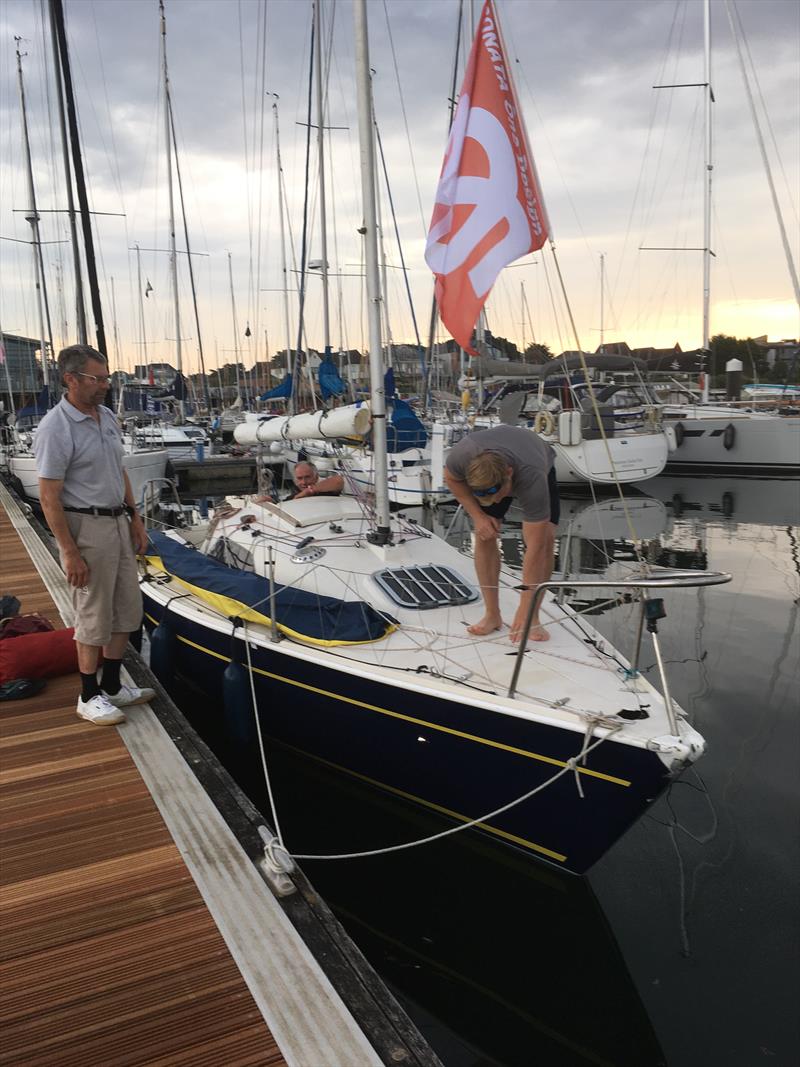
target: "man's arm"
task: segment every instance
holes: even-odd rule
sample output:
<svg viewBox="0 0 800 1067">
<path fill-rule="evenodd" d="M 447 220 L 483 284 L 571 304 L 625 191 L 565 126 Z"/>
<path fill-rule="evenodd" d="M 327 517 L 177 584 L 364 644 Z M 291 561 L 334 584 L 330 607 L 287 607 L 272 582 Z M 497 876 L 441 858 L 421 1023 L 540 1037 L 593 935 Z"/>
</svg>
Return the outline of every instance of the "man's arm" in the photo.
<svg viewBox="0 0 800 1067">
<path fill-rule="evenodd" d="M 61 498 L 64 482 L 60 480 L 39 477 L 40 502 L 49 527 L 55 538 L 60 549 L 67 579 L 70 585 L 76 588 L 81 588 L 87 585 L 89 578 L 89 569 L 82 557 L 69 529 Z"/>
<path fill-rule="evenodd" d="M 315 484 L 295 493 L 292 499 L 298 499 L 323 494 L 332 495 L 341 493 L 344 487 L 344 480 L 341 474 L 337 473 L 323 479 L 319 479 Z"/>
<path fill-rule="evenodd" d="M 133 545 L 137 553 L 142 555 L 146 553 L 148 542 L 148 536 L 142 518 L 137 512 L 131 485 L 127 471 L 123 470 L 123 475 L 125 487 L 125 503 L 131 510 L 130 514 L 131 534 Z"/>
<path fill-rule="evenodd" d="M 498 536 L 501 525 L 501 521 L 486 514 L 471 491 L 466 481 L 456 478 L 445 466 L 444 473 L 444 481 L 456 500 L 473 521 L 476 537 L 482 540 L 489 540 Z"/>
</svg>

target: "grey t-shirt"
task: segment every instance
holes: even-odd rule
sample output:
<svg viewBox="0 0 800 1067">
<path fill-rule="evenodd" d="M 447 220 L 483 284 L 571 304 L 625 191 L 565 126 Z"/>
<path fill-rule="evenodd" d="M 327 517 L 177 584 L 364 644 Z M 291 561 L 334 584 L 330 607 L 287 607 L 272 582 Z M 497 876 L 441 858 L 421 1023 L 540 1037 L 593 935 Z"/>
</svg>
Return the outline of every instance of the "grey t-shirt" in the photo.
<svg viewBox="0 0 800 1067">
<path fill-rule="evenodd" d="M 62 504 L 71 507 L 117 507 L 123 503 L 125 491 L 122 463 L 124 452 L 121 433 L 116 418 L 110 408 L 98 406 L 99 423 L 90 415 L 82 413 L 64 397 L 41 421 L 34 436 L 33 448 L 39 477 L 64 481 Z"/>
<path fill-rule="evenodd" d="M 460 481 L 466 481 L 466 473 L 470 463 L 480 453 L 488 451 L 502 455 L 513 470 L 511 494 L 522 511 L 524 522 L 538 522 L 548 519 L 551 514 L 548 476 L 554 462 L 555 454 L 551 446 L 533 431 L 525 428 L 505 425 L 500 425 L 490 429 L 474 431 L 466 436 L 451 449 L 447 457 L 446 464 L 448 471 Z"/>
</svg>

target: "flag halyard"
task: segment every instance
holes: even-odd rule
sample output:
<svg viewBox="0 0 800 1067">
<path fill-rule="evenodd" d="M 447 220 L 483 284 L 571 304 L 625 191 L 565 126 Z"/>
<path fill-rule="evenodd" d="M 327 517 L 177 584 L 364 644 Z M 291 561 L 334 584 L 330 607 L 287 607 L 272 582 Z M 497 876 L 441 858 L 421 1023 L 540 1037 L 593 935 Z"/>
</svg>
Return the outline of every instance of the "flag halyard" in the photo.
<svg viewBox="0 0 800 1067">
<path fill-rule="evenodd" d="M 474 39 L 444 159 L 424 255 L 435 276 L 435 294 L 442 321 L 458 344 L 475 355 L 471 343 L 474 326 L 501 269 L 521 256 L 541 248 L 549 235 L 549 224 L 514 87 L 506 61 L 493 0 L 485 0 Z"/>
</svg>

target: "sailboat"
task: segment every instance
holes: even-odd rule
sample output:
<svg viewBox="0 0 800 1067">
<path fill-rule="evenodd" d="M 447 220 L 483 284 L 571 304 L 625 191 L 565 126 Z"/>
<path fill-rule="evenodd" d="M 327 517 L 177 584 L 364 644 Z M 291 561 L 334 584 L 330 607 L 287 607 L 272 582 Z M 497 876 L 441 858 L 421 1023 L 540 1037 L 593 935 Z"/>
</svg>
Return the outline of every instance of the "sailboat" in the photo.
<svg viewBox="0 0 800 1067">
<path fill-rule="evenodd" d="M 705 742 L 671 696 L 658 642 L 661 588 L 715 584 L 729 580 L 724 574 L 645 571 L 617 583 L 640 601 L 634 628 L 642 638 L 645 623 L 659 661 L 661 692 L 636 670 L 637 644 L 629 660 L 555 595 L 558 581 L 540 586 L 541 616 L 550 640 L 527 645 L 530 618 L 519 646 L 509 643 L 508 631 L 475 638 L 465 628 L 483 613 L 472 559 L 406 516 L 390 513 L 383 378 L 366 1 L 355 0 L 357 75 L 370 333 L 371 407 L 276 419 L 279 434 L 303 437 L 337 435 L 348 416 L 356 433 L 371 419 L 376 498 L 312 497 L 278 504 L 263 498 L 228 498 L 206 529 L 153 535 L 141 585 L 153 648 L 152 667 L 168 683 L 177 674 L 189 678 L 215 701 L 234 741 L 255 752 L 268 737 L 324 760 L 329 766 L 446 816 L 454 828 L 477 829 L 564 870 L 582 874 L 611 846 L 683 769 L 701 756 Z M 486 29 L 497 24 L 493 3 L 486 0 L 473 47 L 474 63 L 489 63 Z M 501 572 L 500 607 L 511 618 L 518 606 L 518 575 Z M 469 94 L 463 91 L 459 108 L 469 109 Z"/>
<path fill-rule="evenodd" d="M 705 372 L 702 376 L 702 401 L 687 390 L 683 396 L 663 405 L 662 412 L 666 423 L 674 432 L 677 447 L 669 458 L 667 471 L 677 473 L 717 473 L 783 476 L 800 474 L 800 416 L 791 413 L 748 410 L 749 405 L 709 404 L 709 375 Z M 705 152 L 704 165 L 704 230 L 703 247 L 702 352 L 710 353 L 711 236 L 712 201 L 712 104 L 714 100 L 711 76 L 711 15 L 710 0 L 704 0 L 704 73 L 703 77 Z M 783 236 L 796 300 L 800 306 L 800 292 L 778 203 L 773 197 L 778 223 Z M 756 114 L 752 111 L 759 142 L 761 135 Z M 738 32 L 731 20 L 738 50 Z M 771 185 L 772 179 L 767 165 L 767 174 Z"/>
<path fill-rule="evenodd" d="M 17 64 L 22 123 L 27 169 L 30 223 L 33 231 L 33 247 L 36 275 L 37 304 L 39 308 L 43 389 L 40 397 L 29 412 L 28 419 L 24 408 L 9 434 L 10 441 L 6 463 L 15 490 L 27 500 L 38 503 L 40 499 L 38 475 L 32 445 L 38 421 L 53 401 L 51 397 L 56 391 L 49 388 L 47 347 L 44 324 L 45 316 L 49 322 L 49 311 L 43 312 L 47 307 L 45 272 L 41 252 L 30 142 L 29 137 L 21 55 L 17 47 Z M 56 88 L 64 144 L 67 199 L 70 206 L 72 238 L 76 264 L 75 276 L 78 334 L 81 344 L 87 341 L 80 263 L 72 204 L 71 163 L 75 170 L 82 210 L 88 211 L 78 137 L 74 136 L 71 158 L 67 153 L 62 91 L 66 93 L 71 117 L 74 121 L 74 101 L 61 5 L 55 3 L 50 13 L 54 50 L 54 66 L 57 72 L 63 72 L 64 83 L 58 73 Z M 148 487 L 161 482 L 165 476 L 168 454 L 164 448 L 144 449 L 126 440 L 123 466 L 129 477 L 135 501 L 142 502 Z M 106 353 L 100 298 L 90 234 L 84 232 L 86 259 L 97 330 L 98 350 Z M 9 399 L 13 402 L 13 394 L 9 386 Z M 61 36 L 61 51 L 56 43 Z"/>
</svg>

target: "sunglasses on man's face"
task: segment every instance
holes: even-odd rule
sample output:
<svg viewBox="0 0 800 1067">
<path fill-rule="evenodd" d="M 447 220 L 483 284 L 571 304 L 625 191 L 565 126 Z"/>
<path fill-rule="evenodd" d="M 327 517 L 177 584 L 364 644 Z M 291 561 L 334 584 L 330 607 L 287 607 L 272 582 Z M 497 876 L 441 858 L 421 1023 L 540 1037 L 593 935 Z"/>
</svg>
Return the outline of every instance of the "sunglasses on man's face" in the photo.
<svg viewBox="0 0 800 1067">
<path fill-rule="evenodd" d="M 498 493 L 502 487 L 502 484 L 497 484 L 487 488 L 480 488 L 470 487 L 472 492 L 475 497 L 480 498 L 494 495 Z"/>
</svg>

